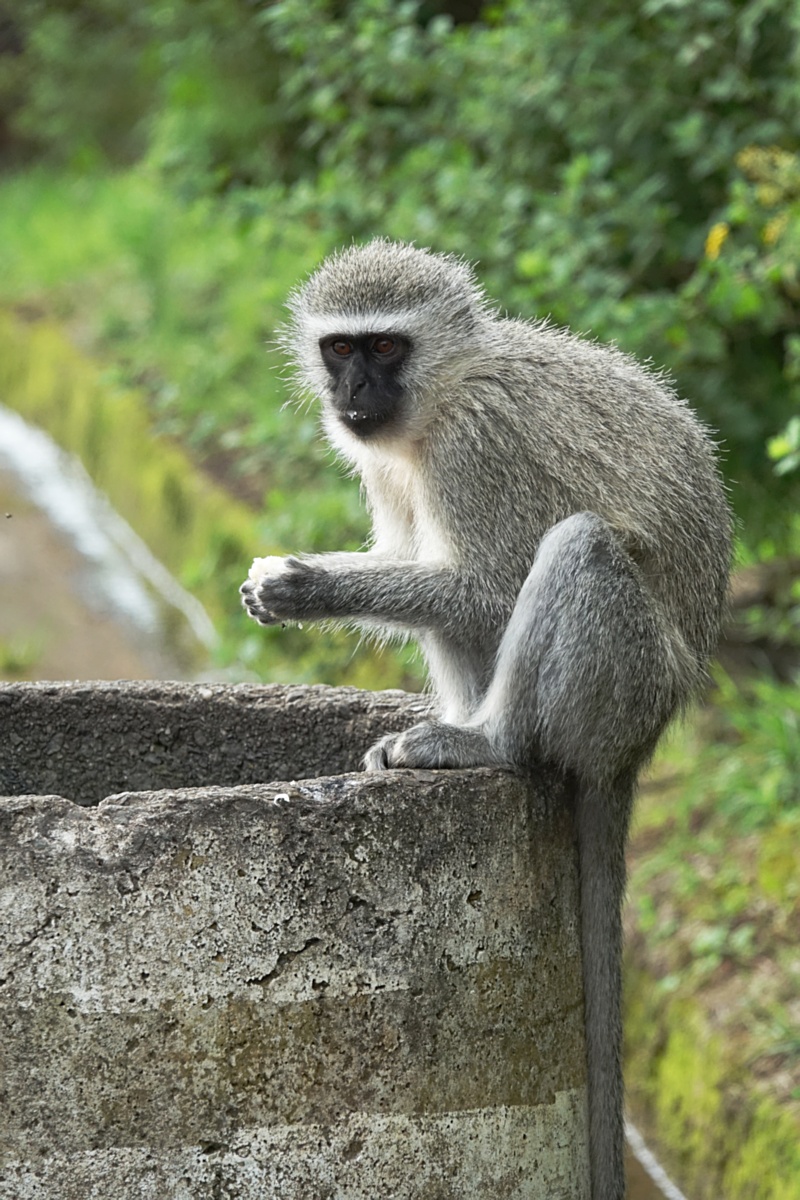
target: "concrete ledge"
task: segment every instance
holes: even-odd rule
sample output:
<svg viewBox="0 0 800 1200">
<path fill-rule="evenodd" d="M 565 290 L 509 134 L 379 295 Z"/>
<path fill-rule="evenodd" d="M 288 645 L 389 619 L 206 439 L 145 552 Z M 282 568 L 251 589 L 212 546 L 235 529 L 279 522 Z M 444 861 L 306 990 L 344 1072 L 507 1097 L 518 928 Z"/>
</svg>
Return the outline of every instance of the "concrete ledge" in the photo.
<svg viewBox="0 0 800 1200">
<path fill-rule="evenodd" d="M 588 1197 L 582 995 L 577 929 L 577 884 L 571 827 L 563 797 L 512 774 L 490 771 L 345 774 L 296 782 L 302 770 L 283 770 L 287 783 L 234 782 L 277 763 L 348 765 L 384 729 L 408 723 L 414 699 L 321 689 L 15 685 L 0 689 L 0 746 L 6 775 L 88 800 L 127 777 L 151 789 L 109 796 L 92 809 L 55 795 L 16 795 L 0 800 L 0 1004 L 5 1032 L 0 1047 L 0 1196 L 2 1200 L 287 1199 L 563 1200 Z M 204 774 L 233 785 L 151 790 L 164 779 Z M 167 727 L 173 753 L 137 763 L 129 747 L 160 746 Z M 236 755 L 219 754 L 229 737 L 237 742 Z"/>
<path fill-rule="evenodd" d="M 359 770 L 364 752 L 382 732 L 402 728 L 420 718 L 427 708 L 424 698 L 396 691 L 372 693 L 346 688 L 130 682 L 68 684 L 0 684 L 0 794 L 60 794 L 80 804 L 95 804 L 111 793 L 324 776 Z"/>
</svg>

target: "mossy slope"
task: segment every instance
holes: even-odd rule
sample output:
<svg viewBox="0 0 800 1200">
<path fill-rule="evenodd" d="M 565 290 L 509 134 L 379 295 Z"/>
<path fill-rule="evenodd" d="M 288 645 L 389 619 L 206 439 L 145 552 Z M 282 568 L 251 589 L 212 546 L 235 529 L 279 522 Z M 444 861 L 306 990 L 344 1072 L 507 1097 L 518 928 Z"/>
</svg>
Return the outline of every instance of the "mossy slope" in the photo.
<svg viewBox="0 0 800 1200">
<path fill-rule="evenodd" d="M 626 1086 L 632 1111 L 667 1166 L 692 1200 L 796 1200 L 800 1197 L 800 1130 L 794 1115 L 760 1093 L 740 1046 L 726 1043 L 713 1029 L 701 1005 L 690 1000 L 674 1000 L 654 984 L 653 975 L 629 958 L 626 975 Z"/>
</svg>

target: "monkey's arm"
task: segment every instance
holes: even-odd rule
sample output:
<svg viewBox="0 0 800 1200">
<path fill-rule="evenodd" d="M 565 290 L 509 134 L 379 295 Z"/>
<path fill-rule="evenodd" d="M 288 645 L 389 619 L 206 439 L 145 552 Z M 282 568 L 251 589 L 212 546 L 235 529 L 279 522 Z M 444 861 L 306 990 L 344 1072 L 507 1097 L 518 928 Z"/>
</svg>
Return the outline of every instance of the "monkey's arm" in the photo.
<svg viewBox="0 0 800 1200">
<path fill-rule="evenodd" d="M 451 565 L 393 559 L 375 552 L 355 553 L 337 553 L 269 559 L 265 572 L 255 579 L 248 579 L 240 589 L 248 614 L 264 625 L 286 620 L 319 620 L 327 618 L 375 621 L 397 628 L 436 630 L 454 636 L 465 629 L 497 624 L 500 613 L 484 613 L 474 601 L 480 590 L 471 588 L 468 574 Z"/>
</svg>

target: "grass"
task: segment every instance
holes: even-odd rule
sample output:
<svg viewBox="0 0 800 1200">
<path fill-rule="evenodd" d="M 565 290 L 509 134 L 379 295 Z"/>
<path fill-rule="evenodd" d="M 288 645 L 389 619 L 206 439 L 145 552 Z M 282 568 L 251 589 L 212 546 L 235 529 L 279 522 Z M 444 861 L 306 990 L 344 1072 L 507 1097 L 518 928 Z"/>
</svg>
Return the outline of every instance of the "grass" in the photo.
<svg viewBox="0 0 800 1200">
<path fill-rule="evenodd" d="M 21 679 L 30 676 L 42 654 L 41 640 L 36 637 L 26 636 L 0 639 L 0 679 Z"/>
<path fill-rule="evenodd" d="M 780 1145 L 797 1145 L 800 1130 L 800 895 L 797 848 L 800 841 L 800 689 L 760 678 L 740 686 L 720 675 L 714 703 L 691 727 L 678 728 L 660 753 L 640 799 L 631 844 L 630 900 L 627 912 L 632 1051 L 629 1077 L 633 1095 L 650 1112 L 667 1143 L 673 1126 L 675 1146 L 687 1155 L 688 1126 L 693 1127 L 701 1159 L 712 1127 L 723 1142 L 728 1127 L 739 1130 L 718 1165 L 722 1174 L 686 1159 L 683 1181 L 692 1181 L 693 1193 L 703 1195 L 781 1196 L 793 1194 L 785 1179 L 772 1190 L 769 1165 L 756 1151 L 757 1141 L 781 1129 Z M 705 1090 L 718 1115 L 707 1126 L 686 1097 L 670 1111 L 667 1093 L 677 1095 L 681 1087 Z M 699 1062 L 711 1038 L 716 1082 L 686 1065 Z M 741 1190 L 723 1176 L 725 1154 L 739 1163 Z M 680 1031 L 681 1020 L 704 1028 L 700 1038 Z M 759 1122 L 759 1095 L 771 1113 L 770 1122 Z M 711 1183 L 699 1185 L 706 1170 L 711 1170 Z"/>
<path fill-rule="evenodd" d="M 293 420 L 280 412 L 287 393 L 279 374 L 279 360 L 270 342 L 284 315 L 283 300 L 292 283 L 324 253 L 325 246 L 307 232 L 289 236 L 269 214 L 267 199 L 184 202 L 160 188 L 145 171 L 93 177 L 62 178 L 32 173 L 9 178 L 0 189 L 0 274 L 3 298 L 66 320 L 81 347 L 107 360 L 112 381 L 141 389 L 148 397 L 158 430 L 183 437 L 202 459 L 233 451 L 232 477 L 247 476 L 250 492 L 267 491 L 275 482 L 307 483 L 323 460 L 312 416 Z"/>
</svg>

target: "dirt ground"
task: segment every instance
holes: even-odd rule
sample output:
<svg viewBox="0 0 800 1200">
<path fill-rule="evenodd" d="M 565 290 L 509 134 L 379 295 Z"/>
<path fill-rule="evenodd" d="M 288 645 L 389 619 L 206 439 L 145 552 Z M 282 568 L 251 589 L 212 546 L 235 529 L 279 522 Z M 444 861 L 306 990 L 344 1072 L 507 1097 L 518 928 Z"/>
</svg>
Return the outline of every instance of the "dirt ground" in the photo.
<svg viewBox="0 0 800 1200">
<path fill-rule="evenodd" d="M 0 679 L 68 680 L 173 678 L 177 671 L 147 641 L 137 629 L 125 629 L 111 613 L 95 609 L 89 602 L 86 563 L 32 503 L 19 494 L 12 475 L 0 471 Z"/>
</svg>

